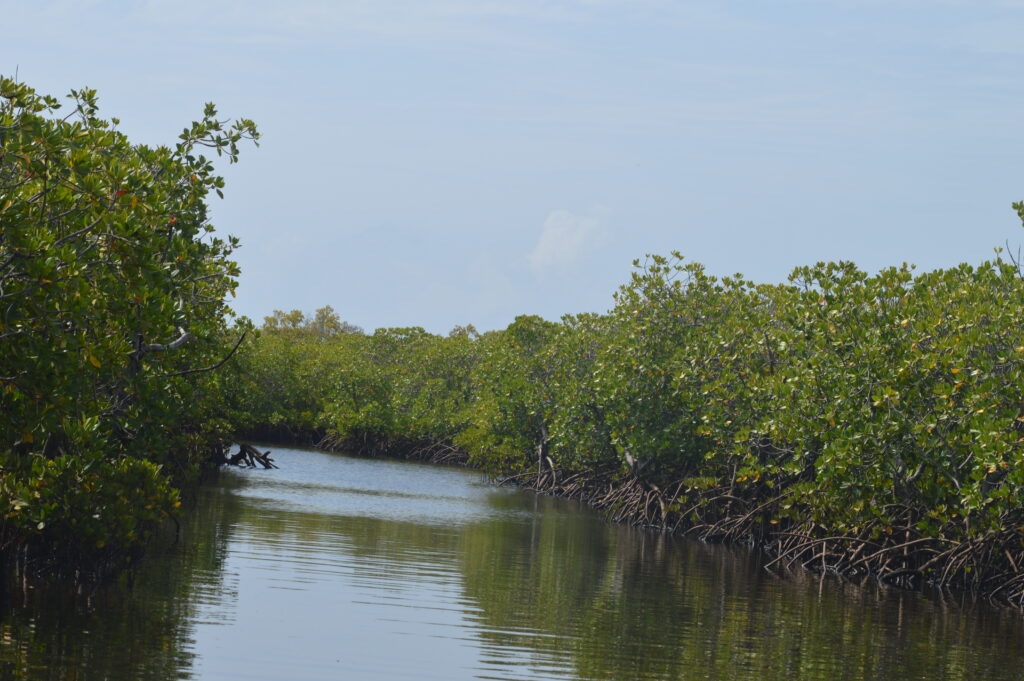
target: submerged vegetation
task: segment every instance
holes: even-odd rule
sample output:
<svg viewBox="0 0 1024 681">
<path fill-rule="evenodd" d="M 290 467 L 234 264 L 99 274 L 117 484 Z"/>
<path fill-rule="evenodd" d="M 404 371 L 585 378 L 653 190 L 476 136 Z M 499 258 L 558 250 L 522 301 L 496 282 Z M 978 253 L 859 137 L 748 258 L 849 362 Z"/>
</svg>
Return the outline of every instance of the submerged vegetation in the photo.
<svg viewBox="0 0 1024 681">
<path fill-rule="evenodd" d="M 232 428 L 220 414 L 219 377 L 205 370 L 224 360 L 244 329 L 229 330 L 227 299 L 236 286 L 237 266 L 229 259 L 238 241 L 213 236 L 205 202 L 210 191 L 220 193 L 224 183 L 201 151 L 207 148 L 235 162 L 240 141 L 259 137 L 252 121 L 218 121 L 214 105 L 207 105 L 202 118 L 184 130 L 174 147 L 149 147 L 132 143 L 110 122 L 98 117 L 95 91 L 72 91 L 70 108 L 11 79 L 0 80 L 0 444 L 0 557 L 6 564 L 67 571 L 116 564 L 136 549 L 157 524 L 176 514 L 180 484 L 195 478 L 200 461 L 219 453 Z"/>
<path fill-rule="evenodd" d="M 514 480 L 547 492 L 586 499 L 622 520 L 683 531 L 707 540 L 752 543 L 768 550 L 773 564 L 876 577 L 905 587 L 929 583 L 966 589 L 1024 606 L 1024 276 L 1012 258 L 919 274 L 906 265 L 870 275 L 843 261 L 796 269 L 785 285 L 759 285 L 737 276 L 719 279 L 675 254 L 639 261 L 630 281 L 619 290 L 609 314 L 566 316 L 559 323 L 523 316 L 504 330 L 479 334 L 469 326 L 440 337 L 418 328 L 380 329 L 369 336 L 336 324 L 331 329 L 269 321 L 248 350 L 233 359 L 227 397 L 235 418 L 254 434 L 283 437 L 366 453 L 466 460 L 497 478 Z"/>
</svg>

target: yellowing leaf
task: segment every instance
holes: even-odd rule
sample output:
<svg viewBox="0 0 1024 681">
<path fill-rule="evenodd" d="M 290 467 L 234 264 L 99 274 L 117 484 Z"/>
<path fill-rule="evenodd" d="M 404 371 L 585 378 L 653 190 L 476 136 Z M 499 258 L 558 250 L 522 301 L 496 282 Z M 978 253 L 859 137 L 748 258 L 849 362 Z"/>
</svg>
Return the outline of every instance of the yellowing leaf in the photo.
<svg viewBox="0 0 1024 681">
<path fill-rule="evenodd" d="M 956 374 L 960 372 L 960 369 L 958 368 L 953 368 L 952 370 L 951 368 L 951 373 Z"/>
<path fill-rule="evenodd" d="M 95 356 L 95 355 L 90 352 L 88 357 L 89 361 L 94 367 L 99 368 L 101 367 L 101 363 Z"/>
<path fill-rule="evenodd" d="M 5 212 L 12 204 L 12 200 L 8 199 L 4 203 L 2 208 L 0 208 L 0 212 Z"/>
</svg>

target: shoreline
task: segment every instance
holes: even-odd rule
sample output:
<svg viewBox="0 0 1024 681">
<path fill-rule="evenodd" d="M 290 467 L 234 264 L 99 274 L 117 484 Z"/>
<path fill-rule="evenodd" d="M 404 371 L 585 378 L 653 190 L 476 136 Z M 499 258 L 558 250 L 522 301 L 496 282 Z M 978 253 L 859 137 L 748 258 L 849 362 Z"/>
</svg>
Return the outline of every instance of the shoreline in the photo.
<svg viewBox="0 0 1024 681">
<path fill-rule="evenodd" d="M 909 528 L 872 537 L 871 527 L 859 535 L 834 534 L 810 520 L 801 524 L 775 518 L 772 513 L 789 493 L 763 483 L 740 487 L 723 485 L 703 490 L 686 490 L 681 481 L 669 492 L 635 474 L 612 470 L 569 473 L 549 465 L 539 473 L 535 470 L 490 479 L 499 486 L 512 484 L 535 493 L 579 501 L 605 514 L 611 521 L 711 543 L 750 547 L 761 553 L 761 567 L 770 571 L 797 567 L 812 573 L 833 575 L 849 580 L 873 579 L 881 584 L 911 591 L 934 589 L 1024 611 L 1024 547 L 1009 548 L 1014 532 L 1013 528 L 977 541 L 954 541 L 937 537 L 925 537 Z M 461 466 L 484 472 L 466 453 L 450 445 L 388 447 L 387 443 L 377 442 L 368 447 L 347 446 L 327 435 L 314 445 L 297 442 L 266 442 L 273 446 L 303 446 L 327 452 L 343 452 L 363 457 L 420 461 L 438 465 Z"/>
</svg>

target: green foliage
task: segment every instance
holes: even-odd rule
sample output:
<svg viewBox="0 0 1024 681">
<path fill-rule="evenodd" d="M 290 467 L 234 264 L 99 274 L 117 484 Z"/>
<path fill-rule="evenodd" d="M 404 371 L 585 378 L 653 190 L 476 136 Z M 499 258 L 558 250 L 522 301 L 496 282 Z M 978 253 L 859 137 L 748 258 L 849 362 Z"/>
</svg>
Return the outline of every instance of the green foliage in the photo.
<svg viewBox="0 0 1024 681">
<path fill-rule="evenodd" d="M 796 270 L 792 280 L 799 286 L 785 319 L 791 336 L 785 365 L 769 388 L 777 399 L 774 416 L 763 421 L 764 431 L 774 440 L 788 442 L 805 461 L 813 461 L 814 483 L 799 490 L 798 499 L 835 528 L 846 531 L 872 524 L 885 531 L 897 522 L 916 523 L 921 531 L 976 535 L 1005 527 L 1021 500 L 1023 474 L 1020 442 L 1024 339 L 1021 329 L 1024 286 L 1018 269 L 1002 261 L 929 273 L 915 278 L 908 267 L 893 268 L 870 277 L 849 265 L 824 265 Z"/>
<path fill-rule="evenodd" d="M 135 146 L 111 123 L 98 117 L 95 90 L 71 91 L 71 111 L 58 116 L 59 102 L 11 79 L 0 78 L 0 413 L 0 446 L 7 503 L 17 501 L 25 489 L 37 487 L 42 501 L 12 515 L 0 538 L 0 547 L 22 540 L 31 525 L 14 521 L 30 517 L 52 542 L 70 538 L 129 546 L 141 540 L 140 525 L 172 511 L 176 499 L 167 486 L 169 473 L 180 480 L 193 474 L 196 459 L 226 434 L 213 401 L 219 390 L 216 377 L 199 370 L 216 364 L 230 350 L 227 297 L 234 293 L 239 268 L 230 258 L 238 240 L 218 238 L 208 220 L 206 198 L 211 191 L 221 195 L 224 183 L 201 150 L 209 149 L 235 162 L 240 141 L 259 137 L 252 121 L 218 121 L 213 105 L 206 105 L 202 119 L 185 128 L 174 147 Z M 110 530 L 106 536 L 88 519 L 98 500 L 117 510 L 98 518 Z M 163 472 L 147 461 L 165 464 Z"/>
<path fill-rule="evenodd" d="M 493 473 L 508 470 L 521 471 L 539 456 L 546 456 L 550 439 L 549 425 L 555 402 L 553 372 L 548 355 L 558 326 L 535 316 L 520 316 L 504 331 L 489 335 L 480 341 L 483 345 L 481 360 L 472 378 L 476 396 L 468 427 L 457 441 L 470 451 L 471 461 Z"/>
<path fill-rule="evenodd" d="M 564 316 L 549 346 L 546 358 L 551 374 L 550 387 L 554 402 L 549 411 L 550 445 L 551 456 L 558 466 L 572 472 L 621 467 L 620 451 L 616 450 L 609 413 L 608 393 L 613 389 L 606 383 L 601 358 L 606 355 L 616 325 L 611 318 L 593 314 Z"/>
<path fill-rule="evenodd" d="M 660 489 L 767 489 L 786 496 L 773 520 L 813 521 L 833 532 L 883 534 L 907 530 L 958 541 L 1012 528 L 1024 523 L 1020 509 L 1024 496 L 1024 279 L 1015 264 L 1001 260 L 915 275 L 911 266 L 890 268 L 872 276 L 843 261 L 796 269 L 786 285 L 758 285 L 736 276 L 718 279 L 677 255 L 648 257 L 618 294 L 609 314 L 570 316 L 557 323 L 523 316 L 504 330 L 479 336 L 458 329 L 444 339 L 416 329 L 388 329 L 349 342 L 325 341 L 331 370 L 321 356 L 322 379 L 295 373 L 289 395 L 317 396 L 323 426 L 352 443 L 383 443 L 382 451 L 404 442 L 445 441 L 466 450 L 472 463 L 494 475 L 556 469 L 564 473 L 591 472 L 615 479 L 634 477 Z M 315 336 L 310 333 L 299 354 L 312 358 Z M 295 349 L 279 348 L 276 362 Z"/>
<path fill-rule="evenodd" d="M 33 458 L 30 470 L 6 475 L 0 483 L 0 492 L 9 502 L 5 515 L 8 532 L 20 538 L 34 539 L 44 537 L 48 543 L 56 543 L 62 555 L 77 559 L 109 546 L 113 548 L 141 543 L 162 519 L 172 514 L 180 504 L 178 491 L 171 486 L 169 478 L 152 462 L 130 458 L 108 460 L 101 454 L 71 456 L 63 455 L 51 459 Z"/>
<path fill-rule="evenodd" d="M 432 335 L 417 327 L 381 329 L 369 336 L 350 323 L 342 321 L 329 306 L 318 310 L 310 323 L 301 311 L 277 312 L 266 319 L 262 331 L 231 361 L 225 394 L 232 420 L 250 435 L 293 442 L 317 442 L 326 434 L 334 442 L 373 451 L 451 441 L 462 428 L 472 396 L 471 373 L 477 358 L 475 329 L 464 327 L 446 337 Z"/>
</svg>

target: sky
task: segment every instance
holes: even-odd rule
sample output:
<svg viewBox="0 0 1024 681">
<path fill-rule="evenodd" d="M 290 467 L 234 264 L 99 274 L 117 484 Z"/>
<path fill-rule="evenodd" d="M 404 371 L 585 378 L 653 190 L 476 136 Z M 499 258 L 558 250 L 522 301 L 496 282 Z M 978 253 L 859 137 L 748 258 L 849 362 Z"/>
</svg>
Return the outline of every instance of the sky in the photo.
<svg viewBox="0 0 1024 681">
<path fill-rule="evenodd" d="M 211 198 L 214 225 L 243 242 L 236 255 L 243 271 L 234 309 L 258 322 L 275 309 L 310 311 L 329 304 L 347 321 L 364 327 L 421 326 L 437 334 L 470 322 L 480 330 L 502 328 L 522 313 L 557 319 L 565 313 L 606 312 L 638 257 L 677 250 L 719 276 L 740 273 L 758 282 L 784 282 L 793 268 L 825 260 L 851 260 L 870 272 L 907 261 L 927 270 L 989 259 L 998 245 L 1020 246 L 1024 233 L 1009 204 L 1024 197 L 1024 0 L 289 0 L 0 0 L 0 72 L 54 96 L 85 86 L 98 89 L 102 113 L 139 144 L 169 144 L 213 100 L 224 117 L 254 118 L 263 136 L 259 149 L 243 148 L 239 164 L 219 166 L 227 182 L 224 199 Z"/>
</svg>

